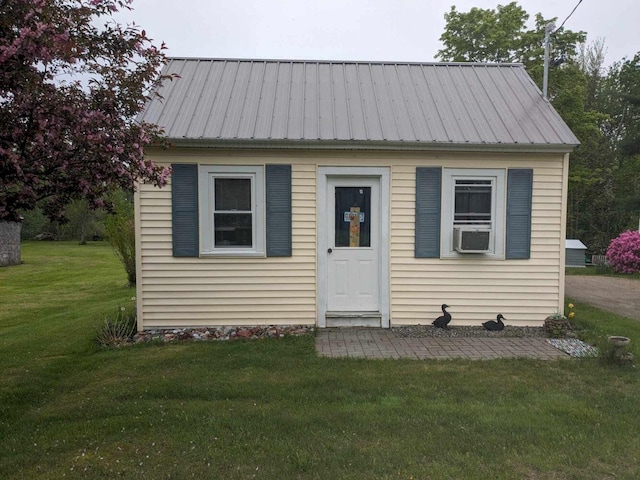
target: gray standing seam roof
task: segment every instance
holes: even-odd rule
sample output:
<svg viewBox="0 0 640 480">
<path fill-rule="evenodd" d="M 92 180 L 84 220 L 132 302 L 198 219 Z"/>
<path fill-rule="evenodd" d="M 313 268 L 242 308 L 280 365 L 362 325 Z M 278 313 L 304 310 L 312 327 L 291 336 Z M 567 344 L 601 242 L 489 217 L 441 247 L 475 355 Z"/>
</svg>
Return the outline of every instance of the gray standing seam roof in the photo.
<svg viewBox="0 0 640 480">
<path fill-rule="evenodd" d="M 521 64 L 346 62 L 314 61 L 200 59 L 171 58 L 162 73 L 178 77 L 164 82 L 158 90 L 159 96 L 148 103 L 138 119 L 164 127 L 166 136 L 177 144 L 217 146 L 320 148 L 492 149 L 569 152 L 579 143 L 566 124 L 540 92 Z"/>
</svg>

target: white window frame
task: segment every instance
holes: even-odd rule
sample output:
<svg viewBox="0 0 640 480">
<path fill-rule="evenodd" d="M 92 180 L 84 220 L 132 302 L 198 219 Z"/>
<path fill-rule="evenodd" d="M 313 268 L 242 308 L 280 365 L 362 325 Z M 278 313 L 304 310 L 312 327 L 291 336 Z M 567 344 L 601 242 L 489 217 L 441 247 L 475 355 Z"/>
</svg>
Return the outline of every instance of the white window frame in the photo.
<svg viewBox="0 0 640 480">
<path fill-rule="evenodd" d="M 505 245 L 506 177 L 506 169 L 464 169 L 448 168 L 443 170 L 442 206 L 441 225 L 441 258 L 475 258 L 479 257 L 495 259 L 504 259 L 505 253 Z M 492 191 L 491 235 L 489 251 L 485 253 L 475 254 L 457 252 L 454 248 L 453 241 L 455 206 L 455 186 L 457 180 L 476 180 L 491 181 Z"/>
<path fill-rule="evenodd" d="M 265 256 L 265 231 L 264 166 L 233 166 L 199 165 L 199 209 L 200 231 L 200 256 Z M 214 183 L 217 178 L 251 179 L 252 247 L 227 247 L 223 248 L 215 246 L 214 217 L 215 198 L 214 193 Z"/>
</svg>

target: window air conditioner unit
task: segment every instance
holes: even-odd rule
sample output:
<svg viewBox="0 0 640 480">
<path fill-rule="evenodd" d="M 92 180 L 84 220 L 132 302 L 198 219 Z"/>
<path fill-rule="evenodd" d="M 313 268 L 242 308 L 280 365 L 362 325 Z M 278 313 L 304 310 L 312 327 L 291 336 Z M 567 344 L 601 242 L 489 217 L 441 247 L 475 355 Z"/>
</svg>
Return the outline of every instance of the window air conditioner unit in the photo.
<svg viewBox="0 0 640 480">
<path fill-rule="evenodd" d="M 491 232 L 490 230 L 466 226 L 468 227 L 454 227 L 453 235 L 454 249 L 460 253 L 485 253 L 490 250 Z"/>
</svg>

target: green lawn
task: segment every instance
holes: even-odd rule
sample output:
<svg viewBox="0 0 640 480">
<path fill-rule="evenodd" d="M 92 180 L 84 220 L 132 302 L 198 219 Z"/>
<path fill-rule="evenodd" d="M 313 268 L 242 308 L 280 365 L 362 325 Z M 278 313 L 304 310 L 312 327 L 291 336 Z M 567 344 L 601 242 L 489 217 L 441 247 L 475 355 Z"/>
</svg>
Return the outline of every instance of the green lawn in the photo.
<svg viewBox="0 0 640 480">
<path fill-rule="evenodd" d="M 567 275 L 587 276 L 599 276 L 597 275 L 618 277 L 631 279 L 640 281 L 640 274 L 624 274 L 615 272 L 612 267 L 608 266 L 597 266 L 589 265 L 583 268 L 579 267 L 568 267 L 564 270 Z"/>
<path fill-rule="evenodd" d="M 329 359 L 316 356 L 312 337 L 246 342 L 142 345 L 116 350 L 99 350 L 92 341 L 103 316 L 130 302 L 134 292 L 126 286 L 126 275 L 109 247 L 101 244 L 24 243 L 23 265 L 0 269 L 0 479 L 118 478 L 411 479 L 639 479 L 638 416 L 640 409 L 640 381 L 636 368 L 612 366 L 597 359 L 549 361 L 523 360 L 468 361 L 441 361 Z M 609 333 L 631 336 L 635 355 L 639 357 L 640 323 L 575 304 L 576 318 L 586 337 L 599 341 Z"/>
</svg>

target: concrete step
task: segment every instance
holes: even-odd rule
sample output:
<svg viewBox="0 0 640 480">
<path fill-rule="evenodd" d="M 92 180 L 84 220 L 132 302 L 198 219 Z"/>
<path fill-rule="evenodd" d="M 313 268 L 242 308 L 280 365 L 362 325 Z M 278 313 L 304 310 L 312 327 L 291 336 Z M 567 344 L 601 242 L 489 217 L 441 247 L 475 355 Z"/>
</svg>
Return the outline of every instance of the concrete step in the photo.
<svg viewBox="0 0 640 480">
<path fill-rule="evenodd" d="M 326 327 L 364 327 L 381 328 L 382 316 L 380 312 L 326 312 Z"/>
</svg>

